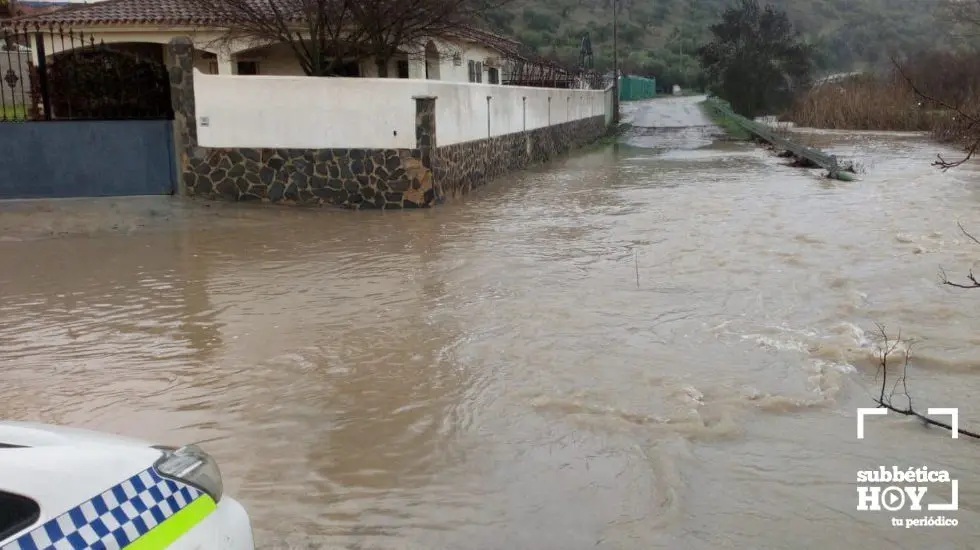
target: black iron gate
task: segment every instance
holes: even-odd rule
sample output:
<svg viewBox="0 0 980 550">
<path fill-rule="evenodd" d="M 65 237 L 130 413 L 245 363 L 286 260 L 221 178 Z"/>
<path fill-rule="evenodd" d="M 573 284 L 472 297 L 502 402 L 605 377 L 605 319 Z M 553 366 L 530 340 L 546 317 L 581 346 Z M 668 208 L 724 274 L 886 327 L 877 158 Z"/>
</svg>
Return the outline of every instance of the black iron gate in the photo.
<svg viewBox="0 0 980 550">
<path fill-rule="evenodd" d="M 5 120 L 149 120 L 172 119 L 169 85 L 162 46 L 157 44 L 108 45 L 94 36 L 63 27 L 7 27 L 0 30 L 3 47 L 0 57 L 5 62 L 3 77 L 7 89 L 0 96 L 0 108 Z"/>
<path fill-rule="evenodd" d="M 168 74 L 161 44 L 107 44 L 90 35 L 64 27 L 7 27 L 0 27 L 0 154 L 11 168 L 0 182 L 0 198 L 124 195 L 173 193 L 174 187 L 172 112 Z"/>
</svg>

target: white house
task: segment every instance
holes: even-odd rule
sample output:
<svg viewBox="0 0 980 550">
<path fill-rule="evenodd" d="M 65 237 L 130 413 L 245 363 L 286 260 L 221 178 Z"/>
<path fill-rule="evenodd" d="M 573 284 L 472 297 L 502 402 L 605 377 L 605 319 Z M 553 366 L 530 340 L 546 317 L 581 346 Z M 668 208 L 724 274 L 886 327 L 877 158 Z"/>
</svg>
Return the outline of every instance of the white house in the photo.
<svg viewBox="0 0 980 550">
<path fill-rule="evenodd" d="M 196 67 L 205 74 L 251 74 L 297 76 L 305 74 L 288 44 L 275 44 L 255 47 L 254 41 L 229 39 L 227 29 L 213 26 L 208 17 L 187 0 L 103 0 L 95 3 L 70 6 L 51 13 L 11 19 L 13 25 L 32 32 L 40 27 L 46 56 L 50 58 L 82 44 L 104 43 L 116 49 L 132 50 L 144 55 L 154 55 L 166 62 L 166 42 L 177 36 L 188 36 L 194 41 L 197 51 Z M 388 78 L 429 79 L 456 82 L 500 83 L 507 53 L 518 50 L 519 42 L 474 28 L 461 28 L 449 36 L 432 37 L 425 45 L 425 57 L 403 53 L 389 61 Z M 349 68 L 349 76 L 378 77 L 377 66 L 373 59 L 362 59 Z"/>
</svg>

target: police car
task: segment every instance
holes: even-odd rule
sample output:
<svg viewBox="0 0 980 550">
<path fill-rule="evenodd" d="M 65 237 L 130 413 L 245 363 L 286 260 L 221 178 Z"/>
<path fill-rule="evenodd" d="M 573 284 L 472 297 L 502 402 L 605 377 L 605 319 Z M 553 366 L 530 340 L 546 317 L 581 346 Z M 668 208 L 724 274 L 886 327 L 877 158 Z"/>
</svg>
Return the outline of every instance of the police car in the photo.
<svg viewBox="0 0 980 550">
<path fill-rule="evenodd" d="M 220 471 L 213 458 L 193 444 L 178 448 L 163 447 L 111 435 L 70 428 L 23 422 L 0 421 L 0 550 L 153 549 L 190 550 L 254 550 L 250 519 L 241 504 L 224 494 Z"/>
</svg>

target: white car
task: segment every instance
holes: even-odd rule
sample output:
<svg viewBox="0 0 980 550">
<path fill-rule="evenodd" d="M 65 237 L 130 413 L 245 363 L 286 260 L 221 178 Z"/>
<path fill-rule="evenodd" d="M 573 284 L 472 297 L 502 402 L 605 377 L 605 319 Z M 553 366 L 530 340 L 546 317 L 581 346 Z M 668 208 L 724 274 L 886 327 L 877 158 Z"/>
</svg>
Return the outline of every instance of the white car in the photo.
<svg viewBox="0 0 980 550">
<path fill-rule="evenodd" d="M 243 506 L 225 494 L 219 469 L 213 458 L 192 444 L 176 449 L 91 431 L 32 423 L 0 421 L 0 550 L 154 549 L 189 550 L 255 550 L 250 520 Z"/>
</svg>

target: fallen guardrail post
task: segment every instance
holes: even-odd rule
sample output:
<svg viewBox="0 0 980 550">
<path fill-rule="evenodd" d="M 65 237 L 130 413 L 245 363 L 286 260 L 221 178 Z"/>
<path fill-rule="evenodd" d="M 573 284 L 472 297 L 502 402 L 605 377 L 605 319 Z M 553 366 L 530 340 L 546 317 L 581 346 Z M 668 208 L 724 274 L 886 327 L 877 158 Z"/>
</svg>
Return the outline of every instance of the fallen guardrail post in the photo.
<svg viewBox="0 0 980 550">
<path fill-rule="evenodd" d="M 705 107 L 713 114 L 723 119 L 727 122 L 726 126 L 735 126 L 755 140 L 767 143 L 782 150 L 787 152 L 796 159 L 798 165 L 804 166 L 808 165 L 822 167 L 828 171 L 828 177 L 844 181 L 853 181 L 855 177 L 853 167 L 849 162 L 843 166 L 835 155 L 829 155 L 817 149 L 797 143 L 779 135 L 768 125 L 753 121 L 734 112 L 726 102 L 717 98 L 709 98 L 704 103 Z"/>
</svg>

